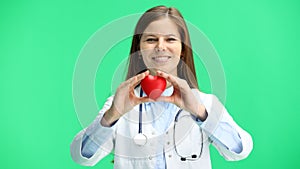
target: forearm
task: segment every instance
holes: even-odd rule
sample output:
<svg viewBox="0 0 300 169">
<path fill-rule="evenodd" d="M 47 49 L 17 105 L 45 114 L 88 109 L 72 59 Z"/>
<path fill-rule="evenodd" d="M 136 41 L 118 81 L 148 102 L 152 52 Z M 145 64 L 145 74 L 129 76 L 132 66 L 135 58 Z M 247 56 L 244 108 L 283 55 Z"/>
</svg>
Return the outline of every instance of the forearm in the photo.
<svg viewBox="0 0 300 169">
<path fill-rule="evenodd" d="M 115 123 L 120 117 L 121 116 L 117 110 L 116 110 L 114 105 L 112 105 L 104 114 L 101 120 L 100 119 L 100 124 L 105 127 L 110 127 L 114 125 Z"/>
<path fill-rule="evenodd" d="M 239 127 L 229 114 L 226 109 L 216 96 L 212 95 L 204 95 L 200 101 L 205 107 L 207 111 L 208 115 L 205 121 L 202 121 L 198 119 L 197 123 L 210 138 L 213 142 L 213 144 L 224 157 L 228 160 L 239 160 L 244 158 L 248 156 L 252 149 L 253 144 L 251 136 L 245 131 L 240 127 Z"/>
<path fill-rule="evenodd" d="M 80 161 L 86 161 L 93 158 L 92 156 L 98 151 L 99 147 L 104 146 L 106 150 L 112 150 L 113 146 L 112 146 L 114 135 L 113 136 L 114 131 L 114 127 L 108 127 L 102 126 L 100 122 L 103 116 L 104 112 L 108 110 L 111 106 L 112 101 L 114 97 L 109 97 L 103 107 L 98 114 L 94 121 L 86 128 L 78 133 L 74 139 L 71 145 L 71 153 L 74 160 L 75 161 L 79 163 L 83 163 Z"/>
<path fill-rule="evenodd" d="M 228 123 L 224 122 L 220 122 L 219 126 L 216 129 L 214 133 L 210 137 L 212 141 L 221 146 L 223 146 L 229 150 L 234 152 L 236 153 L 240 153 L 243 149 L 242 145 L 242 141 L 237 131 L 231 126 Z"/>
</svg>

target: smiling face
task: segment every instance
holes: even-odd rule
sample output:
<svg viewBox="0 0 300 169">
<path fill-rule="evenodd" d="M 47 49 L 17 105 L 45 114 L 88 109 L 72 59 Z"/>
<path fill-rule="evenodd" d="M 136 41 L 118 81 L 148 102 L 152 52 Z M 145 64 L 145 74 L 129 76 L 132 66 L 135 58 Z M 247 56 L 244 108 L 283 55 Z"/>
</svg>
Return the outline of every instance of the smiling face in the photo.
<svg viewBox="0 0 300 169">
<path fill-rule="evenodd" d="M 143 34 L 141 38 L 140 44 L 140 48 L 143 60 L 148 69 L 153 70 L 151 71 L 161 70 L 167 73 L 177 76 L 177 66 L 179 62 L 182 49 L 181 41 L 180 36 L 177 25 L 173 21 L 168 18 L 164 18 L 159 20 L 154 21 L 148 25 Z"/>
</svg>

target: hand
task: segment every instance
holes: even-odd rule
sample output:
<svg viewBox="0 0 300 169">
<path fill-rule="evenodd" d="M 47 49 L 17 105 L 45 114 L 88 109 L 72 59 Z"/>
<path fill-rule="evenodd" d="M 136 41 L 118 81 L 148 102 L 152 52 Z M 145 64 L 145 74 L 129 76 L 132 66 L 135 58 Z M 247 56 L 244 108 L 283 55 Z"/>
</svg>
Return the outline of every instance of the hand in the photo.
<svg viewBox="0 0 300 169">
<path fill-rule="evenodd" d="M 174 90 L 172 95 L 170 96 L 161 96 L 155 101 L 163 101 L 172 103 L 185 110 L 189 112 L 203 121 L 206 119 L 207 115 L 204 105 L 198 102 L 191 89 L 186 81 L 170 74 L 165 73 L 161 71 L 157 71 L 157 75 L 163 77 L 169 82 L 173 85 Z"/>
<path fill-rule="evenodd" d="M 120 84 L 116 91 L 112 105 L 110 109 L 106 111 L 100 123 L 104 126 L 110 126 L 113 122 L 117 120 L 123 115 L 127 112 L 131 110 L 135 106 L 141 103 L 153 101 L 148 97 L 139 97 L 135 96 L 134 91 L 134 89 L 140 82 L 143 79 L 148 75 L 149 75 L 149 71 L 148 70 L 145 72 L 137 75 L 131 78 Z"/>
</svg>

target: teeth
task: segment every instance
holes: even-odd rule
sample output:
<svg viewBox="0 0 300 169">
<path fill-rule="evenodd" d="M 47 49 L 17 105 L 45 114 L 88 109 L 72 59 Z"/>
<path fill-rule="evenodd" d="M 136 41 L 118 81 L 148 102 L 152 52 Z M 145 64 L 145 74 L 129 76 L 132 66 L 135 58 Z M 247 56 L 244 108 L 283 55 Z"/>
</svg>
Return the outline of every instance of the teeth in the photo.
<svg viewBox="0 0 300 169">
<path fill-rule="evenodd" d="M 158 62 L 165 62 L 170 58 L 166 56 L 164 57 L 154 57 L 153 59 Z"/>
</svg>

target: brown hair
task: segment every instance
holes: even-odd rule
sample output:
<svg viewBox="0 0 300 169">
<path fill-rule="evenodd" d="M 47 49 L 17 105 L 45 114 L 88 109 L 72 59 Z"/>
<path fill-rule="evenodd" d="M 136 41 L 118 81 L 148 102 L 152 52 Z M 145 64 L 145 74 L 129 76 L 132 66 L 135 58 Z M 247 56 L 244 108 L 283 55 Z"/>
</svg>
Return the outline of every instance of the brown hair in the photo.
<svg viewBox="0 0 300 169">
<path fill-rule="evenodd" d="M 193 53 L 191 47 L 190 37 L 187 28 L 186 24 L 180 12 L 176 8 L 172 7 L 168 8 L 165 6 L 157 6 L 148 10 L 142 15 L 137 24 L 135 30 L 133 37 L 131 46 L 130 55 L 127 74 L 126 79 L 128 79 L 143 71 L 147 69 L 146 65 L 144 64 L 143 59 L 139 56 L 140 46 L 140 41 L 143 33 L 147 26 L 154 21 L 164 18 L 168 18 L 172 20 L 177 26 L 181 37 L 182 49 L 180 62 L 177 66 L 177 74 L 179 78 L 185 79 L 191 88 L 198 88 L 198 85 L 196 77 L 195 68 L 193 57 Z"/>
</svg>

